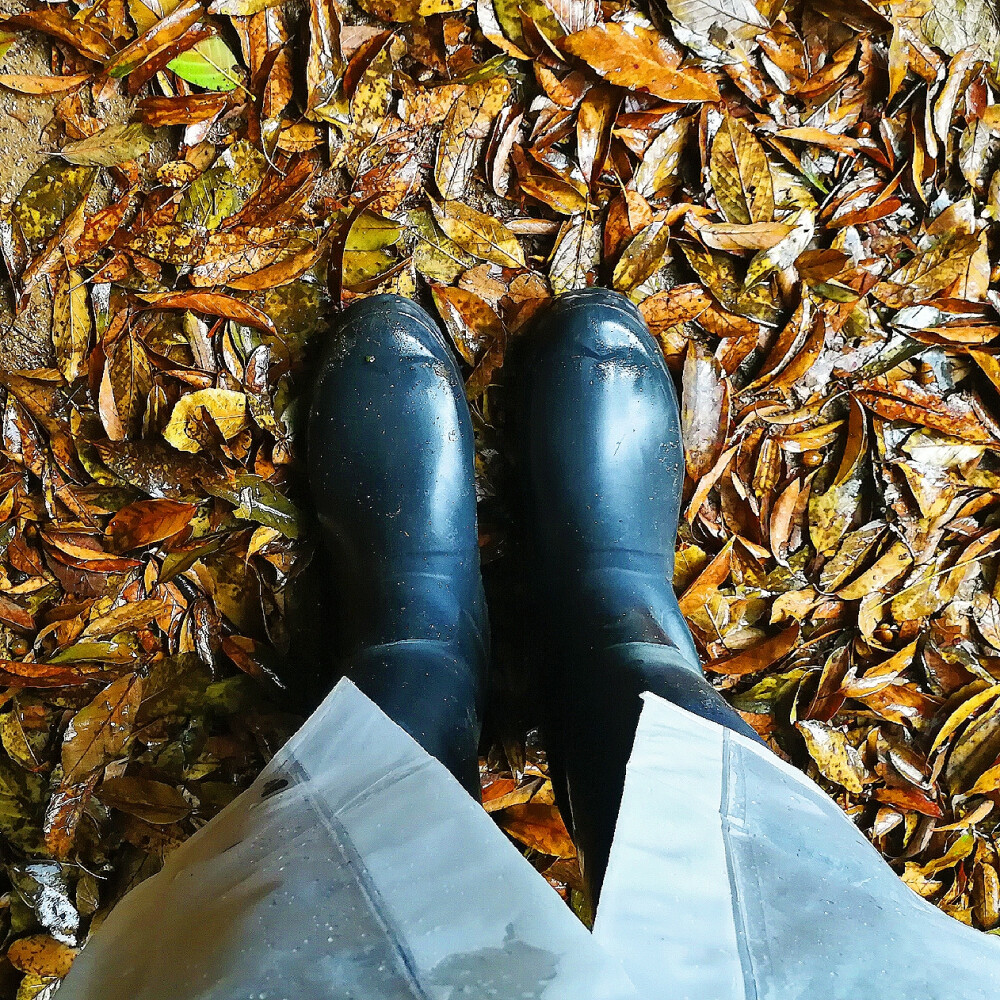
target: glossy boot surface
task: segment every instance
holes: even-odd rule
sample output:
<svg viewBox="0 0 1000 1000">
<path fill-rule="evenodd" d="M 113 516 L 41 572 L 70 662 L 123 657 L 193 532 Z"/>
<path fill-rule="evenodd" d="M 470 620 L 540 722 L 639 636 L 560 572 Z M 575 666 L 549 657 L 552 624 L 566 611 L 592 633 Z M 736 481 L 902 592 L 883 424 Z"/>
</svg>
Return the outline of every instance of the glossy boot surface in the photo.
<svg viewBox="0 0 1000 1000">
<path fill-rule="evenodd" d="M 332 573 L 331 651 L 345 673 L 397 723 L 451 770 L 472 795 L 479 796 L 477 749 L 487 656 L 488 626 L 479 567 L 474 474 L 474 439 L 462 381 L 452 356 L 435 324 L 418 305 L 400 297 L 382 294 L 353 305 L 338 319 L 320 366 L 308 426 L 309 478 L 328 553 Z"/>
<path fill-rule="evenodd" d="M 513 420 L 523 482 L 523 506 L 537 625 L 546 654 L 544 671 L 550 708 L 547 739 L 555 780 L 563 783 L 562 805 L 567 808 L 592 896 L 597 897 L 605 869 L 644 691 L 651 691 L 704 717 L 751 735 L 752 731 L 704 678 L 694 644 L 679 610 L 671 582 L 684 469 L 677 396 L 660 351 L 637 310 L 624 296 L 600 288 L 566 294 L 537 320 L 517 360 Z"/>
</svg>

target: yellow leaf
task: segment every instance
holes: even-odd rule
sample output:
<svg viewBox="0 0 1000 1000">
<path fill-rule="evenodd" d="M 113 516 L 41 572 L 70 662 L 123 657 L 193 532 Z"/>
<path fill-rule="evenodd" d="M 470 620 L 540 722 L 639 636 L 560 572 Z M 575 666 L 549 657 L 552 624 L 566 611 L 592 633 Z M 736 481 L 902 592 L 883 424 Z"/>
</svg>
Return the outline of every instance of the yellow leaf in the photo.
<svg viewBox="0 0 1000 1000">
<path fill-rule="evenodd" d="M 240 392 L 222 389 L 206 389 L 193 392 L 181 397 L 175 405 L 164 433 L 165 440 L 179 451 L 198 452 L 203 448 L 197 429 L 200 413 L 203 409 L 214 421 L 225 439 L 229 440 L 241 431 L 247 424 L 245 395 Z"/>
<path fill-rule="evenodd" d="M 896 541 L 876 562 L 872 567 L 861 574 L 858 578 L 837 591 L 837 596 L 844 600 L 858 600 L 871 593 L 880 591 L 903 574 L 912 562 L 912 557 L 903 541 Z"/>
<path fill-rule="evenodd" d="M 730 222 L 744 225 L 753 223 L 772 222 L 775 202 L 771 173 L 763 148 L 758 140 L 739 119 L 727 117 L 717 133 L 712 144 L 709 169 L 711 184 L 722 211 Z"/>
<path fill-rule="evenodd" d="M 821 773 L 830 780 L 841 785 L 852 793 L 859 794 L 863 789 L 864 768 L 859 751 L 849 743 L 844 733 L 835 728 L 815 720 L 807 720 L 796 724 L 803 737 L 810 755 L 816 763 Z"/>
<path fill-rule="evenodd" d="M 12 942 L 8 950 L 7 957 L 13 966 L 21 972 L 41 977 L 61 977 L 67 974 L 78 950 L 67 945 L 46 934 L 35 934 Z"/>
<path fill-rule="evenodd" d="M 53 294 L 52 337 L 57 366 L 67 382 L 72 382 L 82 371 L 90 339 L 92 326 L 88 303 L 87 287 L 82 277 L 77 271 L 70 270 L 57 284 Z"/>
<path fill-rule="evenodd" d="M 435 218 L 445 234 L 466 251 L 482 259 L 507 267 L 522 267 L 526 264 L 523 251 L 515 235 L 498 220 L 493 217 L 477 211 L 459 201 L 431 202 Z"/>
</svg>

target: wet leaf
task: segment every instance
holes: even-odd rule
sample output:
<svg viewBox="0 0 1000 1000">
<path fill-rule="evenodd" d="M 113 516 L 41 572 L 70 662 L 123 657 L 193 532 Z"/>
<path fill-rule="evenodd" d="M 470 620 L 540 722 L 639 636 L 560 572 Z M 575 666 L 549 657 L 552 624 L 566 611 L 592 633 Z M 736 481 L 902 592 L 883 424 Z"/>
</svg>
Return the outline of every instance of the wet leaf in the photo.
<svg viewBox="0 0 1000 1000">
<path fill-rule="evenodd" d="M 111 77 L 123 77 L 137 69 L 173 44 L 190 28 L 200 20 L 205 10 L 197 0 L 183 0 L 172 11 L 160 20 L 154 21 L 152 25 L 136 39 L 115 54 L 106 64 L 105 70 Z"/>
<path fill-rule="evenodd" d="M 804 721 L 796 723 L 796 727 L 802 735 L 810 755 L 816 763 L 821 773 L 830 780 L 846 788 L 851 792 L 859 794 L 863 791 L 864 769 L 860 753 L 847 739 L 839 729 L 818 721 Z"/>
<path fill-rule="evenodd" d="M 642 229 L 626 246 L 614 270 L 613 279 L 613 286 L 622 291 L 629 291 L 647 279 L 667 262 L 667 249 L 671 234 L 665 220 L 659 220 Z"/>
<path fill-rule="evenodd" d="M 75 74 L 59 76 L 40 76 L 20 74 L 0 74 L 0 86 L 21 93 L 38 95 L 59 93 L 76 88 L 92 79 L 89 74 Z"/>
<path fill-rule="evenodd" d="M 739 224 L 768 223 L 773 220 L 775 202 L 773 184 L 769 166 L 761 144 L 743 122 L 733 117 L 727 117 L 713 140 L 710 161 L 710 175 L 714 193 L 728 221 Z"/>
<path fill-rule="evenodd" d="M 73 716 L 67 728 L 62 745 L 62 762 L 65 785 L 84 779 L 122 754 L 131 736 L 142 692 L 142 680 L 134 674 L 126 674 L 109 685 L 88 704 Z"/>
<path fill-rule="evenodd" d="M 439 191 L 444 199 L 461 198 L 467 189 L 478 163 L 482 143 L 487 137 L 497 115 L 510 94 L 510 83 L 503 77 L 494 77 L 473 84 L 458 97 L 446 116 L 438 144 L 434 176 Z"/>
<path fill-rule="evenodd" d="M 138 124 L 111 126 L 85 139 L 65 144 L 60 151 L 61 156 L 72 163 L 107 167 L 114 166 L 124 161 L 136 159 L 149 151 L 152 139 L 152 132 L 147 126 Z"/>
<path fill-rule="evenodd" d="M 57 160 L 49 160 L 41 165 L 26 182 L 12 208 L 12 218 L 17 224 L 23 238 L 36 253 L 56 232 L 60 225 L 88 194 L 94 178 L 94 168 L 63 163 Z"/>
<path fill-rule="evenodd" d="M 758 645 L 744 651 L 705 664 L 706 670 L 731 676 L 741 676 L 762 671 L 783 659 L 791 650 L 797 641 L 800 633 L 799 623 L 793 625 Z"/>
<path fill-rule="evenodd" d="M 82 373 L 90 342 L 92 327 L 87 287 L 81 274 L 70 269 L 60 279 L 53 293 L 52 338 L 58 368 L 67 381 L 72 381 Z"/>
<path fill-rule="evenodd" d="M 172 410 L 169 421 L 164 431 L 164 439 L 177 450 L 188 452 L 199 452 L 204 446 L 204 438 L 197 428 L 206 413 L 225 439 L 229 440 L 245 428 L 247 423 L 245 393 L 222 389 L 202 389 L 182 396 Z"/>
<path fill-rule="evenodd" d="M 708 75 L 690 70 L 678 70 L 679 58 L 667 50 L 656 33 L 644 28 L 635 28 L 632 32 L 623 25 L 611 23 L 589 27 L 558 40 L 557 45 L 561 51 L 584 61 L 609 82 L 637 91 L 649 93 L 664 99 L 681 102 L 717 101 L 720 94 Z"/>
<path fill-rule="evenodd" d="M 459 201 L 431 202 L 434 216 L 444 233 L 464 250 L 482 259 L 507 267 L 523 267 L 525 263 L 524 255 L 516 236 L 499 221 L 493 217 L 480 212 Z"/>
<path fill-rule="evenodd" d="M 345 67 L 341 45 L 341 26 L 338 12 L 332 0 L 310 0 L 310 17 L 309 22 L 310 40 L 306 74 L 308 101 L 306 115 L 311 118 L 336 121 L 343 113 L 336 104 L 337 90 Z"/>
<path fill-rule="evenodd" d="M 191 810 L 191 805 L 178 789 L 163 782 L 139 777 L 124 776 L 104 779 L 97 794 L 103 804 L 154 825 L 165 825 L 178 822 L 186 817 Z"/>
<path fill-rule="evenodd" d="M 549 269 L 549 279 L 554 293 L 560 294 L 573 289 L 587 287 L 595 274 L 601 257 L 601 228 L 581 214 L 562 224 L 554 247 Z"/>
<path fill-rule="evenodd" d="M 522 805 L 515 805 L 506 809 L 499 815 L 498 820 L 505 832 L 527 846 L 541 853 L 561 858 L 576 857 L 576 849 L 555 806 L 530 802 Z"/>
<path fill-rule="evenodd" d="M 266 333 L 278 335 L 274 325 L 268 316 L 261 310 L 251 304 L 222 293 L 202 291 L 198 292 L 156 293 L 143 296 L 151 308 L 173 310 L 190 310 L 212 316 L 218 316 L 251 326 Z"/>
<path fill-rule="evenodd" d="M 118 550 L 122 551 L 147 546 L 172 537 L 188 527 L 197 508 L 194 504 L 164 499 L 137 501 L 124 507 L 115 514 L 108 524 L 107 532 Z"/>
<path fill-rule="evenodd" d="M 43 977 L 62 977 L 66 975 L 78 951 L 48 935 L 37 934 L 19 939 L 11 944 L 6 955 L 13 966 L 21 972 Z"/>
<path fill-rule="evenodd" d="M 447 331 L 458 352 L 466 363 L 474 366 L 490 346 L 504 338 L 504 332 L 500 318 L 489 304 L 478 295 L 464 289 L 435 286 L 432 290 L 435 303 Z"/>
<path fill-rule="evenodd" d="M 750 43 L 756 36 L 769 27 L 769 22 L 750 0 L 665 0 L 674 22 L 674 30 L 680 42 L 709 59 L 725 56 L 727 61 L 745 60 L 751 47 Z"/>
<path fill-rule="evenodd" d="M 729 392 L 728 383 L 716 358 L 706 352 L 703 345 L 690 341 L 684 364 L 681 421 L 685 460 L 688 476 L 697 480 L 713 467 L 723 449 L 729 422 Z"/>
</svg>

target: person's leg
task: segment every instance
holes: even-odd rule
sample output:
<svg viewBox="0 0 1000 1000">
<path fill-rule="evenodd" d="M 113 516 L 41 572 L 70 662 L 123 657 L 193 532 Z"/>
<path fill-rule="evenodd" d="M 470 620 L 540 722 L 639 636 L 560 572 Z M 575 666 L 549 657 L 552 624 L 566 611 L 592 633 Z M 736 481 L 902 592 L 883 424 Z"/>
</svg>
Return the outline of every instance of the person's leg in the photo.
<svg viewBox="0 0 1000 1000">
<path fill-rule="evenodd" d="M 633 304 L 617 293 L 593 289 L 562 296 L 537 322 L 517 360 L 513 396 L 515 433 L 520 461 L 539 636 L 545 650 L 547 693 L 550 708 L 549 745 L 556 775 L 565 777 L 563 794 L 591 893 L 596 899 L 604 875 L 644 692 L 649 690 L 701 716 L 753 737 L 753 731 L 705 679 L 689 632 L 679 611 L 671 580 L 684 469 L 677 396 L 660 351 Z"/>
<path fill-rule="evenodd" d="M 328 553 L 335 600 L 330 615 L 336 657 L 343 671 L 397 723 L 451 770 L 472 795 L 479 796 L 477 753 L 488 641 L 488 627 L 479 566 L 474 475 L 474 443 L 470 417 L 456 364 L 437 327 L 421 308 L 408 300 L 389 295 L 372 297 L 348 309 L 336 324 L 320 367 L 308 422 L 309 481 Z"/>
</svg>

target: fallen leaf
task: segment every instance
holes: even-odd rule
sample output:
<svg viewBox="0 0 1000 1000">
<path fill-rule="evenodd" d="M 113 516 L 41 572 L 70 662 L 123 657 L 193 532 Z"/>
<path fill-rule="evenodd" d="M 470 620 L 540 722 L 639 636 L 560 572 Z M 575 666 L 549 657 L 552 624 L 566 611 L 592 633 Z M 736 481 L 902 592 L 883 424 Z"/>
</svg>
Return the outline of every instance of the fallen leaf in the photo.
<svg viewBox="0 0 1000 1000">
<path fill-rule="evenodd" d="M 199 390 L 183 395 L 175 405 L 163 433 L 166 442 L 180 451 L 197 452 L 203 449 L 203 439 L 196 430 L 202 411 L 209 415 L 225 439 L 229 440 L 247 426 L 246 399 L 245 393 L 215 388 Z"/>
<path fill-rule="evenodd" d="M 843 732 L 836 728 L 818 721 L 809 720 L 797 722 L 796 727 L 802 735 L 809 753 L 824 776 L 835 783 L 841 785 L 857 795 L 862 792 L 865 773 L 860 753 L 847 739 Z"/>
<path fill-rule="evenodd" d="M 498 220 L 478 211 L 459 201 L 432 202 L 431 203 L 435 219 L 445 234 L 463 249 L 480 258 L 507 267 L 523 267 L 525 263 L 524 255 L 515 235 Z"/>
<path fill-rule="evenodd" d="M 609 82 L 637 91 L 649 93 L 664 99 L 679 102 L 717 101 L 720 94 L 708 74 L 694 70 L 680 71 L 678 57 L 664 48 L 655 32 L 637 27 L 632 30 L 621 24 L 609 23 L 586 28 L 558 40 L 556 44 L 561 51 L 584 61 Z"/>
</svg>

